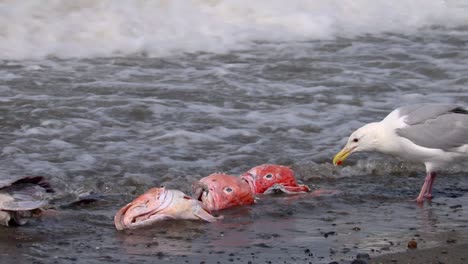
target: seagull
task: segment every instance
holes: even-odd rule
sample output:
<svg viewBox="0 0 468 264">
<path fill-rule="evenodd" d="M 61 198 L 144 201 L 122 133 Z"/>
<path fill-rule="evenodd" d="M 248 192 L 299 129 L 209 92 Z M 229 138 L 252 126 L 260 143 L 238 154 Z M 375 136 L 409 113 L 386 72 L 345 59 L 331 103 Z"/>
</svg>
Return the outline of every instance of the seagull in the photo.
<svg viewBox="0 0 468 264">
<path fill-rule="evenodd" d="M 353 152 L 378 152 L 425 164 L 426 172 L 425 180 L 420 192 L 416 199 L 417 203 L 422 203 L 426 199 L 432 199 L 432 189 L 437 170 L 443 169 L 455 162 L 468 158 L 468 111 L 465 107 L 449 104 L 442 104 L 427 103 L 400 107 L 394 110 L 381 121 L 367 124 L 352 133 L 343 149 L 334 156 L 333 165 L 340 165 Z"/>
</svg>

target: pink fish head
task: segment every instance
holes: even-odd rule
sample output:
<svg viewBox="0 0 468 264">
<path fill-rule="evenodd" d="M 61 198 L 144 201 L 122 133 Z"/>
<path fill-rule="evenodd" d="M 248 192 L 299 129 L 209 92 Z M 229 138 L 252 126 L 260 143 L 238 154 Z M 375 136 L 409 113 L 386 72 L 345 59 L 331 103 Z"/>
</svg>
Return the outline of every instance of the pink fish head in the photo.
<svg viewBox="0 0 468 264">
<path fill-rule="evenodd" d="M 289 167 L 280 165 L 270 164 L 265 164 L 254 167 L 241 176 L 241 178 L 247 181 L 256 194 L 268 193 L 277 190 L 287 193 L 292 193 L 309 192 L 310 188 L 305 185 L 298 184 L 293 170 Z"/>
<path fill-rule="evenodd" d="M 210 222 L 215 222 L 218 218 L 211 215 L 209 211 L 201 202 L 186 195 L 182 192 L 177 190 L 170 190 L 163 188 L 152 188 L 119 210 L 114 218 L 115 225 L 118 230 L 131 229 L 152 225 L 157 222 L 169 219 L 201 219 Z"/>
<path fill-rule="evenodd" d="M 254 195 L 248 183 L 238 177 L 221 173 L 214 173 L 204 178 L 193 184 L 193 197 L 199 200 L 210 210 L 219 210 L 238 205 L 246 205 L 254 203 Z"/>
</svg>

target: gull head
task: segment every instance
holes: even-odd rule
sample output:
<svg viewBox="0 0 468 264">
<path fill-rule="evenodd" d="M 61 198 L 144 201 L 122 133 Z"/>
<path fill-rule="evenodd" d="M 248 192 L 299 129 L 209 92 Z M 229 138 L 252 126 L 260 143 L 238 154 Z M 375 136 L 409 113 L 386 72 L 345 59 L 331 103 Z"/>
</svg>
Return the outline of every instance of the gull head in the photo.
<svg viewBox="0 0 468 264">
<path fill-rule="evenodd" d="M 348 139 L 347 143 L 343 149 L 334 156 L 333 163 L 335 165 L 341 165 L 344 160 L 352 153 L 356 152 L 369 151 L 378 151 L 382 144 L 381 137 L 383 128 L 381 127 L 380 123 L 369 123 L 354 131 Z"/>
</svg>

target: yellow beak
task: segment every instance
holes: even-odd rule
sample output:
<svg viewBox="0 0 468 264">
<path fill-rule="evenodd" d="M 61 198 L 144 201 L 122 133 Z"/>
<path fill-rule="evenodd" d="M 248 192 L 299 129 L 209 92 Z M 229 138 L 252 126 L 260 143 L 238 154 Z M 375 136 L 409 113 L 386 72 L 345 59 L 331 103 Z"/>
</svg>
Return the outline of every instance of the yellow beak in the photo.
<svg viewBox="0 0 468 264">
<path fill-rule="evenodd" d="M 334 156 L 333 160 L 333 164 L 336 165 L 341 165 L 344 160 L 351 154 L 351 149 L 348 149 L 344 148 Z"/>
</svg>

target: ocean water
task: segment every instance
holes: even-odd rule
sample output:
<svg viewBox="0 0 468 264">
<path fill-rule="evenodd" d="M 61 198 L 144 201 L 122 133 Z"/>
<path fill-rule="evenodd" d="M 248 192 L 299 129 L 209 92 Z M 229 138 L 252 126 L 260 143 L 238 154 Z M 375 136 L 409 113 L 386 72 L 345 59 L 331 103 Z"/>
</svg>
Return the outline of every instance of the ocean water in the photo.
<svg viewBox="0 0 468 264">
<path fill-rule="evenodd" d="M 0 158 L 1 178 L 13 175 L 45 175 L 57 189 L 55 204 L 65 203 L 91 193 L 101 197 L 97 205 L 66 212 L 72 216 L 59 221 L 33 223 L 24 229 L 9 230 L 3 239 L 25 237 L 22 246 L 6 258 L 24 256 L 28 260 L 50 262 L 60 252 L 67 252 L 68 246 L 83 243 L 96 233 L 101 238 L 90 247 L 106 247 L 100 242 L 121 243 L 112 227 L 112 217 L 116 210 L 137 195 L 154 186 L 162 185 L 189 193 L 192 182 L 217 170 L 237 174 L 263 163 L 276 163 L 293 166 L 298 172 L 298 178 L 306 183 L 344 191 L 355 201 L 380 199 L 392 206 L 416 195 L 423 180 L 424 166 L 374 154 L 354 154 L 342 169 L 331 166 L 331 158 L 344 144 L 348 135 L 363 124 L 381 119 L 393 109 L 401 105 L 425 102 L 455 103 L 467 106 L 468 99 L 468 2 L 460 0 L 344 1 L 230 1 L 226 0 L 154 1 L 0 1 Z M 457 199 L 464 199 L 467 164 L 456 164 L 444 173 L 451 175 L 445 189 L 436 194 L 447 200 L 455 191 Z M 300 230 L 309 219 L 308 211 L 320 205 L 304 202 L 305 206 L 297 208 Z M 203 244 L 218 234 L 207 226 L 195 229 Z M 327 205 L 342 208 L 348 199 L 326 200 Z M 121 251 L 112 248 L 106 253 L 113 258 L 127 259 Z M 92 232 L 86 236 L 77 236 L 83 222 Z M 61 237 L 75 239 L 73 243 L 49 244 Z M 257 213 L 248 219 L 258 217 L 267 222 L 275 216 Z M 180 224 L 168 229 L 178 233 L 186 226 Z M 371 219 L 373 209 L 362 209 L 368 213 L 361 222 Z M 172 235 L 157 234 L 161 239 L 172 240 Z M 139 237 L 143 245 L 154 237 Z M 145 258 L 156 252 L 135 253 Z M 394 187 L 387 189 L 375 177 Z M 270 210 L 276 210 L 285 205 L 280 202 Z M 402 234 L 395 226 L 390 234 Z M 463 182 L 459 190 L 454 187 L 457 181 Z M 331 245 L 318 243 L 323 249 Z M 77 260 L 84 257 L 75 252 Z"/>
</svg>

